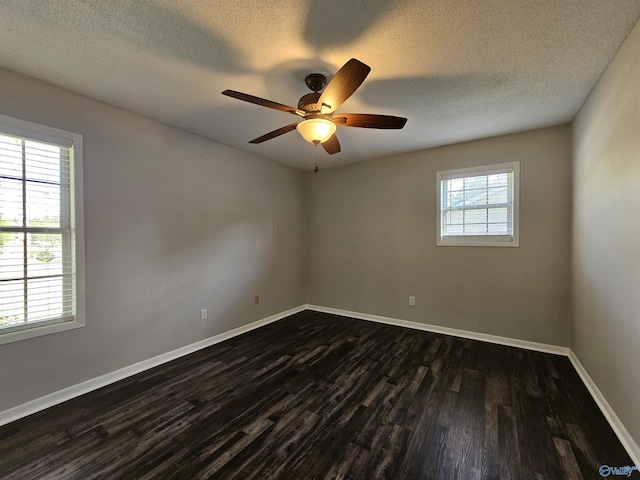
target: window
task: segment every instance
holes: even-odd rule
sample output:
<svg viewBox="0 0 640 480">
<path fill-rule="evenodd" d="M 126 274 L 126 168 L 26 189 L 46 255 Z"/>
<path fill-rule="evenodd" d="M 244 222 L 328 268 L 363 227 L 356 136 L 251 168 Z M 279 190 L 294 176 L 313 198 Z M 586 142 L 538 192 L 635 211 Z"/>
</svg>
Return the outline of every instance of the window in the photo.
<svg viewBox="0 0 640 480">
<path fill-rule="evenodd" d="M 0 116 L 0 344 L 84 326 L 83 276 L 82 193 L 82 136 L 8 117 Z"/>
<path fill-rule="evenodd" d="M 519 162 L 437 172 L 438 222 L 438 230 L 437 245 L 498 246 L 518 246 L 519 220 L 518 198 L 519 194 Z"/>
</svg>

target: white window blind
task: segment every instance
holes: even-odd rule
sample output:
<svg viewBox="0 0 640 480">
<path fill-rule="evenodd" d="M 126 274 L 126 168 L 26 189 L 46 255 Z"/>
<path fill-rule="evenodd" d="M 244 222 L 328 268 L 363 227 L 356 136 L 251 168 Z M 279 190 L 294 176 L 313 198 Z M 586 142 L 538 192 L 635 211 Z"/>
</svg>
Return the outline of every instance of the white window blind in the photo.
<svg viewBox="0 0 640 480">
<path fill-rule="evenodd" d="M 517 246 L 517 227 L 518 163 L 513 163 L 441 172 L 437 173 L 439 232 L 437 243 L 441 245 L 451 244 L 472 245 L 501 245 Z"/>
<path fill-rule="evenodd" d="M 7 133 L 6 127 L 0 133 L 0 334 L 38 326 L 74 320 L 76 273 L 73 196 L 73 146 L 67 145 L 65 141 L 53 143 Z"/>
</svg>

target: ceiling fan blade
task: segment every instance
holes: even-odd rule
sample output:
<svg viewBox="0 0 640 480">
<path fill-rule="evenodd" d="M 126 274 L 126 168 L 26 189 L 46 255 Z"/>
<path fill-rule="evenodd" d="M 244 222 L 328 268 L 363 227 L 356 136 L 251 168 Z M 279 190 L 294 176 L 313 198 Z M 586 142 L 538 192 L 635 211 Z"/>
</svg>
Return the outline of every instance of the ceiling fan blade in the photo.
<svg viewBox="0 0 640 480">
<path fill-rule="evenodd" d="M 232 90 L 226 90 L 221 93 L 227 96 L 258 105 L 297 115 L 304 116 L 305 112 L 289 106 L 244 93 Z"/>
<path fill-rule="evenodd" d="M 321 95 L 317 103 L 318 109 L 323 113 L 330 113 L 334 111 L 348 99 L 363 82 L 369 73 L 371 68 L 365 64 L 355 59 L 350 59 L 336 74 L 327 85 Z"/>
<path fill-rule="evenodd" d="M 329 155 L 332 155 L 341 151 L 340 143 L 339 142 L 336 135 L 334 133 L 328 140 L 321 144 L 325 150 Z"/>
<path fill-rule="evenodd" d="M 256 144 L 272 139 L 276 137 L 284 134 L 296 129 L 299 122 L 297 122 L 280 128 L 261 136 L 250 141 L 249 143 Z"/>
<path fill-rule="evenodd" d="M 359 114 L 347 113 L 345 114 L 340 114 L 333 118 L 333 120 L 336 124 L 349 127 L 371 128 L 378 129 L 402 129 L 408 120 L 402 117 L 384 115 L 370 114 Z"/>
</svg>

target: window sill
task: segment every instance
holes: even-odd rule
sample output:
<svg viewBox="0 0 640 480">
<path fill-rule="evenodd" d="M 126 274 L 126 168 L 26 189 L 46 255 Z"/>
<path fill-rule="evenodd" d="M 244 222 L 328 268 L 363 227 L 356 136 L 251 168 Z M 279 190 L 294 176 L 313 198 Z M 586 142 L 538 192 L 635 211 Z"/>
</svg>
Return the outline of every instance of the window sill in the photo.
<svg viewBox="0 0 640 480">
<path fill-rule="evenodd" d="M 449 238 L 445 240 L 438 238 L 436 242 L 436 246 L 458 246 L 489 247 L 519 247 L 519 242 L 518 238 L 515 238 L 507 240 L 496 240 L 495 237 L 492 239 L 482 240 L 478 240 L 479 237 L 463 239 L 464 237 L 458 237 L 454 239 Z"/>
<path fill-rule="evenodd" d="M 84 327 L 85 325 L 76 320 L 71 320 L 71 321 L 39 326 L 35 326 L 32 328 L 4 333 L 0 333 L 0 345 L 16 342 L 33 338 L 61 332 Z"/>
<path fill-rule="evenodd" d="M 492 242 L 488 242 L 484 243 L 437 243 L 436 246 L 455 247 L 519 247 L 519 245 L 514 243 Z"/>
</svg>

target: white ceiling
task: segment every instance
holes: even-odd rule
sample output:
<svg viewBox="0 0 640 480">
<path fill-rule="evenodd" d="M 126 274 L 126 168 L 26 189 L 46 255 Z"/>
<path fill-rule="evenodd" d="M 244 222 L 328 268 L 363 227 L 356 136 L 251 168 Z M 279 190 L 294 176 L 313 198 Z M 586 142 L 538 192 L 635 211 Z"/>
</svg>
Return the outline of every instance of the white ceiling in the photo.
<svg viewBox="0 0 640 480">
<path fill-rule="evenodd" d="M 296 107 L 299 96 L 309 92 L 302 80 L 311 71 L 331 75 L 352 56 L 373 67 L 364 84 L 337 112 L 391 114 L 409 118 L 406 127 L 398 132 L 338 127 L 343 152 L 330 156 L 318 148 L 320 166 L 331 166 L 420 149 L 570 122 L 640 15 L 640 0 L 216 0 L 0 0 L 0 66 L 25 74 L 249 152 L 303 169 L 313 168 L 314 147 L 294 132 L 255 146 L 247 141 L 294 121 L 290 115 L 225 97 L 220 91 L 234 89 Z"/>
</svg>

